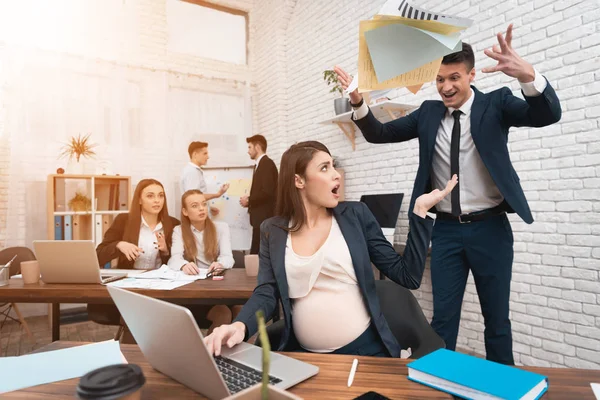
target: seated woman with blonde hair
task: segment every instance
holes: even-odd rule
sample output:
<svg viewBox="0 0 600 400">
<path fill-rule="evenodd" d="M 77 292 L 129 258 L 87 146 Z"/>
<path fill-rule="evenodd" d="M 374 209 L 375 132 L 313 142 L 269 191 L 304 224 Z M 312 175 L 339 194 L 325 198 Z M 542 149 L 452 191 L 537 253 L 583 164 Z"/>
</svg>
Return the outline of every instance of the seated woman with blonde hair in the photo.
<svg viewBox="0 0 600 400">
<path fill-rule="evenodd" d="M 226 269 L 233 268 L 234 262 L 231 247 L 231 242 L 228 224 L 221 222 L 214 222 L 208 218 L 208 211 L 207 202 L 201 190 L 188 190 L 182 195 L 181 225 L 174 228 L 172 240 L 171 257 L 168 263 L 169 267 L 175 270 L 180 270 L 189 275 L 198 275 L 200 267 L 216 274 Z M 189 307 L 201 328 L 205 328 L 210 320 L 209 334 L 215 327 L 232 322 L 232 314 L 228 307 L 224 305 L 211 306 L 200 305 Z"/>
</svg>

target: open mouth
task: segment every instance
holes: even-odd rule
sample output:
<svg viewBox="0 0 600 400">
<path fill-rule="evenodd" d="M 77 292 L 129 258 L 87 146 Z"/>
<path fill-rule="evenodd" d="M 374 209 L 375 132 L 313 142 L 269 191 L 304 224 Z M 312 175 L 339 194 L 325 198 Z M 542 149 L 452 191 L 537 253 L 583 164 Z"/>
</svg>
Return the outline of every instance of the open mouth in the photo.
<svg viewBox="0 0 600 400">
<path fill-rule="evenodd" d="M 447 100 L 450 100 L 454 98 L 457 92 L 452 92 L 450 93 L 446 93 L 442 94 L 443 98 Z"/>
<path fill-rule="evenodd" d="M 337 185 L 330 191 L 335 195 L 339 195 L 338 193 L 340 186 L 341 185 Z"/>
</svg>

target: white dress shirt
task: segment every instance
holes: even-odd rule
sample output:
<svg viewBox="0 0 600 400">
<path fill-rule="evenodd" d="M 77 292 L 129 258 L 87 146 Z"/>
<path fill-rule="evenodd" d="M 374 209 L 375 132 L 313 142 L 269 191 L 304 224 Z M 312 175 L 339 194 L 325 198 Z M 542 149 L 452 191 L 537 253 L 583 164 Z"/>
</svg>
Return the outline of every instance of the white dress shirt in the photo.
<svg viewBox="0 0 600 400">
<path fill-rule="evenodd" d="M 138 241 L 138 245 L 143 251 L 134 262 L 134 269 L 143 269 L 145 270 L 158 268 L 161 266 L 162 262 L 160 255 L 160 251 L 158 250 L 156 233 L 161 232 L 164 234 L 162 222 L 159 222 L 154 229 L 151 229 L 145 220 L 142 215 L 142 219 Z"/>
<path fill-rule="evenodd" d="M 202 193 L 207 193 L 207 185 L 205 181 L 203 172 L 201 168 L 195 164 L 190 162 L 183 168 L 180 184 L 181 194 L 182 194 L 189 190 L 196 189 L 202 191 Z"/>
<path fill-rule="evenodd" d="M 233 267 L 234 261 L 232 253 L 230 233 L 228 224 L 214 221 L 214 224 L 216 228 L 218 240 L 219 254 L 216 260 L 207 260 L 204 254 L 204 249 L 203 234 L 204 230 L 200 231 L 192 226 L 191 228 L 195 237 L 198 254 L 197 254 L 195 262 L 199 268 L 208 268 L 214 262 L 220 263 L 225 269 L 229 269 Z M 173 231 L 171 251 L 171 257 L 167 265 L 172 269 L 179 270 L 189 262 L 184 257 L 184 245 L 182 235 L 181 226 L 176 226 Z"/>
<path fill-rule="evenodd" d="M 475 95 L 471 88 L 471 94 L 467 101 L 459 108 L 462 112 L 459 119 L 461 128 L 459 162 L 459 179 L 460 203 L 462 214 L 485 210 L 499 205 L 504 199 L 482 161 L 479 153 L 472 139 L 470 122 L 471 110 Z M 448 108 L 438 129 L 432 161 L 432 189 L 443 190 L 450 179 L 450 155 L 452 131 L 454 120 L 452 113 L 456 109 Z M 545 90 L 547 83 L 544 77 L 536 69 L 534 81 L 520 84 L 524 95 L 528 97 L 537 97 Z M 438 211 L 451 213 L 451 196 L 447 196 L 435 207 Z M 365 117 L 369 110 L 367 105 L 364 103 L 353 112 L 353 119 L 360 119 Z"/>
</svg>

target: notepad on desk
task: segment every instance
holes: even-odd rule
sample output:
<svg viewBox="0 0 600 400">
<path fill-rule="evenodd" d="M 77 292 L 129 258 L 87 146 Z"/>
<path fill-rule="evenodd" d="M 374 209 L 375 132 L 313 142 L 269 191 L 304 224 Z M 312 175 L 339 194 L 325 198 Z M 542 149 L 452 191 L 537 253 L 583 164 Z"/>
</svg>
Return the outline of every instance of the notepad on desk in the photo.
<svg viewBox="0 0 600 400">
<path fill-rule="evenodd" d="M 515 399 L 534 400 L 540 398 L 546 391 L 548 387 L 547 377 L 535 373 L 464 354 L 444 349 L 440 349 L 406 365 L 409 371 L 408 379 L 464 398 L 493 400 L 500 399 Z"/>
</svg>

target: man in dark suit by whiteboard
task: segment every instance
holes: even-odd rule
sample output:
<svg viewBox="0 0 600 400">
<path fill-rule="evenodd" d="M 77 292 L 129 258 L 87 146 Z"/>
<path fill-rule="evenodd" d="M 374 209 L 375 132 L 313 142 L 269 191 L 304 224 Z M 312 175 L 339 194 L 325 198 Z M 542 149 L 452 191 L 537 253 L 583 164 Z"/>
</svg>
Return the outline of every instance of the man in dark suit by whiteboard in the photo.
<svg viewBox="0 0 600 400">
<path fill-rule="evenodd" d="M 276 165 L 266 154 L 267 146 L 267 142 L 265 137 L 261 135 L 255 135 L 246 139 L 248 146 L 248 153 L 251 159 L 256 161 L 256 164 L 249 196 L 244 196 L 240 199 L 240 203 L 243 207 L 247 207 L 250 215 L 250 222 L 253 228 L 252 241 L 250 252 L 252 254 L 258 254 L 260 241 L 260 226 L 263 221 L 273 216 L 276 203 L 278 173 Z"/>
<path fill-rule="evenodd" d="M 511 324 L 509 318 L 510 285 L 513 257 L 513 234 L 505 212 L 515 212 L 527 223 L 533 223 L 533 218 L 518 177 L 510 161 L 507 144 L 510 127 L 542 127 L 560 121 L 561 107 L 555 92 L 546 79 L 516 53 L 512 46 L 512 23 L 505 34 L 497 34 L 499 44 L 483 52 L 498 63 L 494 67 L 484 68 L 483 72 L 501 72 L 519 80 L 524 100 L 518 98 L 506 87 L 485 94 L 470 85 L 475 76 L 473 50 L 464 42 L 462 51 L 445 56 L 435 81 L 442 101 L 426 101 L 408 116 L 383 124 L 376 119 L 357 91 L 350 93 L 350 101 L 354 109 L 353 119 L 368 142 L 375 143 L 401 142 L 419 138 L 419 164 L 409 210 L 418 196 L 433 189 L 443 189 L 449 177 L 456 173 L 459 177 L 458 186 L 432 210 L 437 214 L 432 239 L 431 269 L 434 309 L 432 326 L 445 341 L 448 349 L 455 350 L 465 285 L 470 271 L 473 275 L 485 323 L 484 335 L 487 359 L 506 364 L 513 364 Z M 347 88 L 352 78 L 336 66 L 342 87 Z"/>
</svg>

